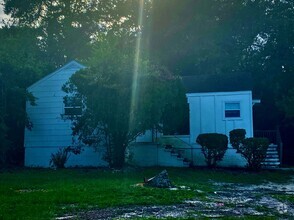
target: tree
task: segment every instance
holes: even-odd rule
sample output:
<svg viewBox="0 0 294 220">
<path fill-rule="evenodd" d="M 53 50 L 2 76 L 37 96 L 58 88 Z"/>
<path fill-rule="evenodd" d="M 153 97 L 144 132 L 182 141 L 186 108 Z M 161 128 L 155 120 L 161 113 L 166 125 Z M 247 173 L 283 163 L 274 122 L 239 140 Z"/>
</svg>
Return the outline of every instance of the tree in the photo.
<svg viewBox="0 0 294 220">
<path fill-rule="evenodd" d="M 135 45 L 134 42 L 126 40 L 119 40 L 106 41 L 95 46 L 93 55 L 88 62 L 88 67 L 72 76 L 69 82 L 64 88 L 69 97 L 74 97 L 82 99 L 84 106 L 84 110 L 81 117 L 73 118 L 74 124 L 73 132 L 80 140 L 89 145 L 95 146 L 100 145 L 106 146 L 107 150 L 106 158 L 110 165 L 118 168 L 122 167 L 124 163 L 126 147 L 139 135 L 144 133 L 147 129 L 156 129 L 162 131 L 167 131 L 167 122 L 164 117 L 165 113 L 173 110 L 171 106 L 179 106 L 175 103 L 185 100 L 184 95 L 179 78 L 163 67 L 153 64 L 147 59 L 143 57 L 136 58 L 136 54 L 135 47 L 128 45 Z M 181 112 L 174 112 L 174 117 L 167 120 L 171 121 L 179 121 Z M 137 63 L 133 62 L 137 59 Z"/>
<path fill-rule="evenodd" d="M 26 117 L 25 106 L 25 101 L 33 101 L 33 98 L 31 94 L 27 93 L 26 88 L 44 75 L 44 73 L 53 68 L 47 63 L 46 55 L 40 49 L 38 45 L 38 40 L 35 36 L 34 29 L 13 27 L 3 27 L 0 31 L 1 44 L 0 45 L 0 165 L 7 162 L 21 165 L 23 161 L 23 135 L 25 126 L 30 127 L 31 125 L 28 118 Z"/>
<path fill-rule="evenodd" d="M 256 4 L 262 5 L 263 11 L 263 18 L 260 22 L 260 31 L 257 38 L 255 40 L 255 46 L 250 48 L 245 60 L 247 69 L 254 73 L 255 89 L 256 93 L 260 96 L 261 100 L 265 100 L 264 104 L 264 108 L 260 116 L 271 118 L 271 115 L 277 115 L 273 120 L 275 125 L 281 125 L 285 119 L 291 121 L 294 115 L 291 112 L 294 105 L 292 88 L 294 87 L 294 74 L 293 70 L 294 54 L 294 32 L 292 27 L 294 23 L 294 5 L 293 1 L 276 1 L 262 2 L 258 1 Z M 271 112 L 267 110 L 271 108 Z"/>
<path fill-rule="evenodd" d="M 271 1 L 257 0 L 253 1 L 217 0 L 208 1 L 204 0 L 188 0 L 184 1 L 172 0 L 153 1 L 153 6 L 142 34 L 146 39 L 146 47 L 150 49 L 150 54 L 171 70 L 182 75 L 213 74 L 224 74 L 232 72 L 252 72 L 254 83 L 254 93 L 262 100 L 262 104 L 257 107 L 257 113 L 261 120 L 256 123 L 259 129 L 273 129 L 286 118 L 290 120 L 293 116 L 292 110 L 293 102 L 293 93 L 292 89 L 294 85 L 293 75 L 293 46 L 294 32 L 292 27 L 294 20 L 294 1 L 283 1 L 277 0 Z"/>
<path fill-rule="evenodd" d="M 42 46 L 47 52 L 54 65 L 59 66 L 73 59 L 87 59 L 88 55 L 91 51 L 91 43 L 99 40 L 109 34 L 118 34 L 122 31 L 132 33 L 138 26 L 138 7 L 141 1 L 129 0 L 88 1 L 72 0 L 61 1 L 41 0 L 32 0 L 27 2 L 16 0 L 4 0 L 5 12 L 10 15 L 16 26 L 38 28 L 40 31 L 39 36 L 41 40 Z M 148 9 L 148 1 L 145 1 L 145 8 Z"/>
<path fill-rule="evenodd" d="M 162 0 L 160 1 L 154 1 L 150 17 L 150 23 L 145 30 L 145 37 L 151 38 L 145 41 L 149 41 L 150 53 L 158 59 L 170 69 L 183 75 L 211 74 L 212 73 L 225 74 L 229 72 L 238 71 L 242 68 L 242 61 L 245 51 L 252 43 L 259 30 L 259 26 L 256 25 L 259 21 L 262 15 L 260 6 L 250 1 L 216 0 L 207 1 L 205 0 L 188 0 L 184 1 L 172 0 Z"/>
<path fill-rule="evenodd" d="M 85 59 L 89 56 L 92 43 L 102 39 L 107 35 L 119 35 L 120 32 L 134 34 L 138 23 L 138 1 L 120 1 L 116 0 L 108 1 L 81 1 L 73 0 L 65 1 L 33 0 L 28 2 L 24 2 L 15 0 L 4 0 L 4 9 L 6 14 L 9 14 L 10 18 L 6 26 L 0 29 L 0 36 L 1 40 L 0 51 L 0 114 L 0 142 L 1 162 L 9 160 L 5 158 L 7 152 L 14 148 L 18 152 L 23 151 L 23 134 L 24 126 L 32 126 L 26 116 L 25 109 L 25 101 L 29 99 L 33 102 L 33 97 L 25 91 L 27 87 L 42 77 L 46 73 L 72 59 Z M 22 164 L 23 154 L 20 155 L 17 163 Z M 8 154 L 13 155 L 14 150 Z M 149 5 L 145 2 L 145 8 Z"/>
</svg>

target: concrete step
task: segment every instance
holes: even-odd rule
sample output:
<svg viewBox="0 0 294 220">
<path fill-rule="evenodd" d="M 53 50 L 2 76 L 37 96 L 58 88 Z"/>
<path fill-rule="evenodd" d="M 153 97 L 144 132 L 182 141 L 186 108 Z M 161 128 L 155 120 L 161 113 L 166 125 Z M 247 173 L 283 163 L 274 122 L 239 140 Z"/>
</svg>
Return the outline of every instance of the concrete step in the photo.
<svg viewBox="0 0 294 220">
<path fill-rule="evenodd" d="M 277 148 L 278 146 L 274 144 L 270 144 L 268 148 L 266 153 L 266 157 L 262 163 L 261 163 L 263 167 L 268 168 L 277 168 L 280 164 L 279 156 Z"/>
<path fill-rule="evenodd" d="M 268 150 L 265 152 L 270 153 L 276 153 L 277 155 L 278 151 L 276 150 Z"/>
<path fill-rule="evenodd" d="M 278 160 L 266 160 L 262 163 L 268 164 L 269 163 L 276 163 L 280 164 L 280 161 Z"/>
<path fill-rule="evenodd" d="M 265 159 L 266 158 L 279 158 L 279 155 L 275 154 L 271 154 L 273 155 L 266 155 Z"/>
<path fill-rule="evenodd" d="M 262 166 L 263 168 L 268 169 L 275 169 L 280 167 L 275 165 L 274 165 L 272 166 Z"/>
<path fill-rule="evenodd" d="M 279 166 L 280 164 L 280 162 L 265 162 L 261 163 L 263 166 Z"/>
<path fill-rule="evenodd" d="M 278 155 L 278 152 L 276 151 L 267 151 L 266 155 Z"/>
<path fill-rule="evenodd" d="M 280 159 L 276 157 L 277 158 L 267 157 L 263 160 L 266 161 L 274 161 L 272 160 L 277 161 L 275 160 L 280 161 Z"/>
<path fill-rule="evenodd" d="M 267 151 L 266 155 L 267 154 L 270 154 L 268 155 L 273 154 L 278 154 L 278 151 Z"/>
</svg>

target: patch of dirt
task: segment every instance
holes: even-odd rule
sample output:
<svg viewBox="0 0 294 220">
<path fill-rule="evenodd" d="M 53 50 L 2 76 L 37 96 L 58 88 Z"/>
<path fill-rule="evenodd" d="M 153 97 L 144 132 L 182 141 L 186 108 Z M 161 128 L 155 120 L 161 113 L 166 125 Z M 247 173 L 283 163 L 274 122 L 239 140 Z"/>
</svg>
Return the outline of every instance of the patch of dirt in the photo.
<svg viewBox="0 0 294 220">
<path fill-rule="evenodd" d="M 180 204 L 165 206 L 137 206 L 113 208 L 100 209 L 77 213 L 78 214 L 61 217 L 56 219 L 80 219 L 84 220 L 105 219 L 128 219 L 144 217 L 151 217 L 159 219 L 163 218 L 172 217 L 176 218 L 201 217 L 215 218 L 227 216 L 243 217 L 246 216 L 275 216 L 281 219 L 294 219 L 294 204 L 286 201 L 281 201 L 275 198 L 275 195 L 294 195 L 294 181 L 283 184 L 278 184 L 269 182 L 259 185 L 231 184 L 225 183 L 212 183 L 215 185 L 216 191 L 206 197 L 205 201 L 196 199 L 188 200 Z"/>
</svg>

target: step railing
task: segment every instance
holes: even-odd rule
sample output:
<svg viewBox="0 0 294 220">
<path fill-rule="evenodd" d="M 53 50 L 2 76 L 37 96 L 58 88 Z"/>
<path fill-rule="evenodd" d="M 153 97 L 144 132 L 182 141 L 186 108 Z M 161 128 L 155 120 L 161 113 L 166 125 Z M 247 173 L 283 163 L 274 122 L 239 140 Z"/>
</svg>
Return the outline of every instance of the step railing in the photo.
<svg viewBox="0 0 294 220">
<path fill-rule="evenodd" d="M 172 155 L 176 156 L 180 159 L 181 157 L 183 160 L 183 162 L 188 164 L 193 165 L 193 146 L 179 138 L 179 137 L 171 135 L 167 135 L 169 136 L 162 136 L 159 138 L 158 139 L 158 144 L 165 148 L 165 150 L 170 151 Z"/>
<path fill-rule="evenodd" d="M 276 144 L 277 146 L 277 150 L 279 154 L 279 158 L 281 163 L 282 163 L 283 149 L 283 145 L 280 134 L 279 129 L 275 130 L 255 130 L 254 133 L 254 137 L 260 137 L 267 138 L 271 144 Z"/>
</svg>

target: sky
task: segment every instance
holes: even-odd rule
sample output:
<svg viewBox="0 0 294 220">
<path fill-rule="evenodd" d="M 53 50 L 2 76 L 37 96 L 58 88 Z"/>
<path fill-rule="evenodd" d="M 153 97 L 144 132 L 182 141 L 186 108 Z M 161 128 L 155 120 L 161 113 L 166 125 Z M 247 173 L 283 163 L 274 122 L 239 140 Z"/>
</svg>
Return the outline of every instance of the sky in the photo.
<svg viewBox="0 0 294 220">
<path fill-rule="evenodd" d="M 1 21 L 3 18 L 7 18 L 8 16 L 4 14 L 3 10 L 2 1 L 0 0 L 0 27 L 2 26 L 2 21 Z"/>
</svg>

